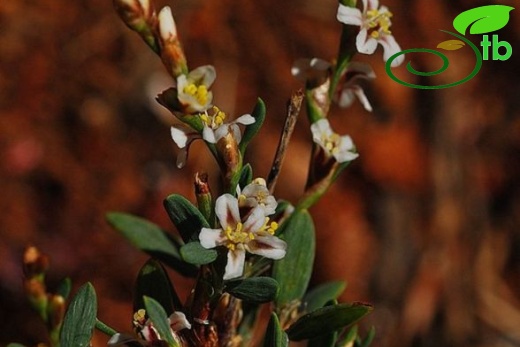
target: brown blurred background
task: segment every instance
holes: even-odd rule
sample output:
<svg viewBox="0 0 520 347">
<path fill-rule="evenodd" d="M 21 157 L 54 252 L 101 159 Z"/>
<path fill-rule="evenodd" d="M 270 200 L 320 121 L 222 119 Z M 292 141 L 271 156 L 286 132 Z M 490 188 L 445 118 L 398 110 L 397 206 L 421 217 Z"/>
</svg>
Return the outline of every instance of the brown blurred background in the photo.
<svg viewBox="0 0 520 347">
<path fill-rule="evenodd" d="M 363 330 L 375 324 L 378 333 L 374 346 L 520 346 L 520 96 L 519 79 L 520 17 L 515 9 L 508 25 L 497 34 L 513 46 L 513 56 L 505 62 L 486 61 L 476 79 L 452 89 L 423 91 L 407 88 L 392 81 L 385 73 L 381 49 L 373 56 L 356 56 L 356 60 L 371 63 L 379 78 L 366 89 L 375 111 L 369 115 L 358 103 L 346 110 L 332 109 L 331 121 L 338 132 L 351 134 L 361 155 L 335 185 L 333 190 L 312 210 L 317 226 L 318 250 L 314 283 L 343 278 L 350 284 L 342 299 L 374 302 L 376 310 L 363 324 Z M 157 57 L 119 21 L 109 0 L 21 0 L 0 2 L 0 257 L 0 346 L 15 341 L 33 345 L 45 338 L 43 328 L 22 296 L 20 258 L 25 245 L 35 244 L 51 256 L 50 289 L 55 288 L 61 279 L 70 275 L 75 287 L 92 280 L 99 296 L 99 317 L 121 331 L 130 331 L 132 284 L 146 257 L 131 247 L 104 222 L 104 214 L 114 209 L 144 216 L 173 231 L 162 206 L 162 199 L 172 192 L 182 193 L 193 199 L 190 182 L 197 169 L 215 173 L 215 167 L 201 144 L 196 144 L 186 168 L 179 170 L 175 167 L 176 149 L 170 138 L 168 125 L 173 118 L 156 106 L 152 98 L 170 84 Z M 215 64 L 218 76 L 214 90 L 216 103 L 225 111 L 236 116 L 250 112 L 258 96 L 267 102 L 268 112 L 266 126 L 251 146 L 248 157 L 259 177 L 268 173 L 290 93 L 301 86 L 290 75 L 291 62 L 300 57 L 334 58 L 341 25 L 335 19 L 337 4 L 335 0 L 191 1 L 160 2 L 172 6 L 191 68 L 205 64 Z M 477 6 L 498 3 L 515 6 L 515 1 L 388 0 L 384 3 L 394 12 L 393 31 L 402 48 L 433 48 L 448 37 L 437 29 L 452 30 L 451 22 L 458 13 Z M 310 147 L 309 125 L 302 115 L 275 195 L 294 201 L 303 190 Z M 433 79 L 438 84 L 453 80 L 472 69 L 473 61 L 469 49 L 458 51 L 447 74 Z M 413 65 L 428 70 L 438 69 L 438 60 L 417 54 Z M 174 274 L 174 281 L 184 294 L 190 283 Z M 103 346 L 107 339 L 97 335 L 94 346 Z"/>
</svg>

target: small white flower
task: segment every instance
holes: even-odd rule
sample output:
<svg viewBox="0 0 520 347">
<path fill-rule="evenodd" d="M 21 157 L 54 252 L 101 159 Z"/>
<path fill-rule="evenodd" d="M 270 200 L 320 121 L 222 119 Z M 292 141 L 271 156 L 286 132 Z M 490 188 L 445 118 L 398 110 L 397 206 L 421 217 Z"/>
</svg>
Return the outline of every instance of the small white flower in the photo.
<svg viewBox="0 0 520 347">
<path fill-rule="evenodd" d="M 216 199 L 215 211 L 219 221 L 221 228 L 217 229 L 202 228 L 199 237 L 202 246 L 207 249 L 214 248 L 218 246 L 224 246 L 228 248 L 228 258 L 224 276 L 224 281 L 242 276 L 244 268 L 246 253 L 247 252 L 273 259 L 280 259 L 284 257 L 286 253 L 286 243 L 273 235 L 278 226 L 276 222 L 269 223 L 269 218 L 265 216 L 263 209 L 258 206 L 251 211 L 243 223 L 240 217 L 238 200 L 233 196 L 229 194 L 225 194 Z"/>
<path fill-rule="evenodd" d="M 264 211 L 264 215 L 267 216 L 274 214 L 277 206 L 277 202 L 274 196 L 270 194 L 269 190 L 267 188 L 265 180 L 262 178 L 258 178 L 252 181 L 253 182 L 249 184 L 241 191 L 239 186 L 237 186 L 237 192 L 239 204 L 239 207 L 256 208 L 254 207 L 260 206 Z"/>
<path fill-rule="evenodd" d="M 117 333 L 111 337 L 107 344 L 109 346 L 130 346 L 139 345 L 147 347 L 157 346 L 157 341 L 162 341 L 162 339 L 150 320 L 145 318 L 146 313 L 144 309 L 139 309 L 134 315 L 133 324 L 137 333 L 140 335 L 141 339 L 138 339 L 130 335 Z M 175 311 L 168 319 L 168 323 L 170 327 L 170 332 L 174 339 L 178 340 L 177 332 L 183 329 L 191 329 L 191 325 L 186 318 L 185 314 L 179 311 Z"/>
<path fill-rule="evenodd" d="M 347 25 L 353 25 L 361 27 L 356 39 L 356 47 L 359 52 L 365 54 L 370 54 L 374 53 L 377 47 L 378 43 L 382 45 L 384 50 L 384 60 L 386 61 L 393 55 L 401 51 L 401 48 L 392 35 L 390 30 L 392 13 L 384 6 L 379 7 L 379 0 L 362 0 L 363 4 L 363 12 L 356 8 L 347 6 L 340 4 L 338 9 L 337 18 L 339 21 Z M 404 60 L 404 55 L 401 55 L 393 61 L 391 65 L 393 67 L 399 66 Z"/>
<path fill-rule="evenodd" d="M 326 119 L 321 119 L 311 125 L 311 130 L 314 142 L 318 144 L 329 155 L 331 155 L 340 163 L 351 161 L 358 157 L 358 153 L 355 152 L 355 148 L 352 140 L 349 135 L 341 136 L 332 131 L 329 121 Z"/>
<path fill-rule="evenodd" d="M 210 65 L 206 65 L 197 68 L 188 73 L 188 75 L 182 74 L 177 77 L 177 82 L 178 98 L 187 113 L 204 112 L 211 106 L 212 100 L 212 93 L 209 89 L 215 80 L 216 74 L 214 67 Z"/>
<path fill-rule="evenodd" d="M 371 80 L 375 79 L 375 74 L 370 65 L 357 62 L 350 62 L 342 76 L 333 99 L 340 107 L 345 108 L 349 106 L 353 103 L 355 97 L 357 97 L 367 111 L 372 112 L 372 107 L 365 94 L 363 88 L 357 83 L 361 80 Z M 319 85 L 329 77 L 331 69 L 331 64 L 324 60 L 317 58 L 310 59 L 298 59 L 294 64 L 291 70 L 293 76 L 304 82 L 313 81 Z"/>
<path fill-rule="evenodd" d="M 242 136 L 241 132 L 237 124 L 247 125 L 255 123 L 255 118 L 248 114 L 243 115 L 229 123 L 224 123 L 224 121 L 227 117 L 225 113 L 214 106 L 211 115 L 207 111 L 199 115 L 204 125 L 202 136 L 204 140 L 210 143 L 216 143 L 230 132 L 232 133 L 237 143 L 240 143 Z"/>
<path fill-rule="evenodd" d="M 370 112 L 372 111 L 372 107 L 364 92 L 363 88 L 357 83 L 361 80 L 373 80 L 376 76 L 370 65 L 357 62 L 350 62 L 344 76 L 343 83 L 338 88 L 338 90 L 334 98 L 338 105 L 343 108 L 349 107 L 354 101 L 356 96 L 365 109 Z"/>
</svg>

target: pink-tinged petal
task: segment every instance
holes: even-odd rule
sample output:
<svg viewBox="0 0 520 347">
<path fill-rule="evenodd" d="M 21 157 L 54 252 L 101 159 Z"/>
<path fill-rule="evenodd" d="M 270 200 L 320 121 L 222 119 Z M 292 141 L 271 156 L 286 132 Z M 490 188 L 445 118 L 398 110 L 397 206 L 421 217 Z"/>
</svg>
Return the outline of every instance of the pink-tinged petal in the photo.
<svg viewBox="0 0 520 347">
<path fill-rule="evenodd" d="M 176 311 L 170 315 L 169 320 L 171 329 L 175 332 L 184 329 L 191 329 L 191 325 L 187 319 L 184 313 L 179 311 Z"/>
<path fill-rule="evenodd" d="M 339 107 L 344 108 L 348 107 L 353 104 L 354 98 L 354 94 L 351 86 L 350 88 L 346 88 L 342 90 L 338 100 L 337 102 Z"/>
<path fill-rule="evenodd" d="M 363 28 L 364 29 L 361 29 L 356 38 L 356 47 L 359 53 L 366 54 L 370 54 L 374 53 L 377 47 L 377 40 L 371 37 L 367 37 L 368 35 L 367 29 Z"/>
<path fill-rule="evenodd" d="M 212 129 L 206 125 L 205 125 L 203 129 L 203 131 L 202 136 L 204 140 L 210 143 L 216 143 L 217 141 L 215 134 L 213 129 Z"/>
<path fill-rule="evenodd" d="M 202 228 L 199 237 L 200 242 L 202 246 L 207 249 L 211 249 L 221 245 L 225 242 L 226 239 L 223 233 L 222 229 L 218 229 Z"/>
<path fill-rule="evenodd" d="M 393 55 L 399 52 L 401 52 L 401 48 L 392 35 L 386 35 L 378 42 L 380 42 L 384 49 L 384 53 L 383 57 L 384 61 L 386 61 Z M 403 54 L 394 59 L 391 65 L 391 67 L 396 67 L 403 63 L 404 61 L 404 54 Z"/>
<path fill-rule="evenodd" d="M 218 218 L 223 229 L 227 229 L 228 226 L 234 229 L 240 221 L 240 217 L 238 204 L 238 200 L 230 194 L 225 194 L 217 198 L 215 205 L 215 212 Z"/>
<path fill-rule="evenodd" d="M 133 345 L 140 345 L 142 346 L 135 337 L 126 334 L 116 333 L 111 337 L 107 343 L 108 347 L 124 346 L 130 343 Z"/>
<path fill-rule="evenodd" d="M 227 262 L 225 269 L 225 272 L 223 278 L 224 280 L 228 280 L 236 278 L 242 276 L 244 268 L 245 258 L 246 254 L 244 249 L 237 248 L 236 250 L 232 251 L 228 251 Z"/>
<path fill-rule="evenodd" d="M 244 232 L 253 233 L 253 234 L 259 231 L 263 226 L 265 222 L 265 214 L 263 209 L 259 206 L 256 206 L 250 213 L 248 217 L 243 226 L 243 230 Z"/>
<path fill-rule="evenodd" d="M 372 112 L 372 107 L 369 101 L 364 92 L 363 88 L 362 88 L 359 86 L 352 86 L 352 89 L 355 94 L 363 106 L 367 111 Z"/>
<path fill-rule="evenodd" d="M 363 21 L 361 12 L 358 8 L 350 7 L 340 4 L 338 9 L 337 16 L 337 20 L 342 23 L 348 25 L 350 25 L 361 26 Z"/>
<path fill-rule="evenodd" d="M 277 237 L 270 235 L 257 235 L 255 239 L 249 242 L 246 246 L 247 250 L 251 253 L 266 257 L 272 259 L 280 259 L 284 257 L 286 253 L 287 244 L 283 241 Z"/>
<path fill-rule="evenodd" d="M 233 123 L 235 123 L 245 125 L 249 125 L 255 123 L 256 119 L 252 116 L 249 114 L 244 114 L 236 119 Z"/>
</svg>

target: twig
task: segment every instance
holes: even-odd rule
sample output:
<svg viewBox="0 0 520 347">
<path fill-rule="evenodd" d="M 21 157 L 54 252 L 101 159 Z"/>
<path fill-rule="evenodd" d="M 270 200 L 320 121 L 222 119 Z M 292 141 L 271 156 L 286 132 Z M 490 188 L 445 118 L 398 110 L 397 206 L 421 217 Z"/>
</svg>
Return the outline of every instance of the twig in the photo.
<svg viewBox="0 0 520 347">
<path fill-rule="evenodd" d="M 276 154 L 274 158 L 270 173 L 269 173 L 267 181 L 267 186 L 271 194 L 273 193 L 286 153 L 287 147 L 295 126 L 301 107 L 304 96 L 304 92 L 300 89 L 292 94 L 288 103 L 287 114 L 283 130 L 281 135 Z"/>
</svg>

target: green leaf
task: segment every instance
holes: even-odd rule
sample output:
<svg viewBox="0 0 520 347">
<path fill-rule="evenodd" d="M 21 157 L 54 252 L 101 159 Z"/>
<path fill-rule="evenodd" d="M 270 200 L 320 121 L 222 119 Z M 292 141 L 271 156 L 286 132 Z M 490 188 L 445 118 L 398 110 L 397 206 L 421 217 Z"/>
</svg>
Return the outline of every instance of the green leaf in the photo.
<svg viewBox="0 0 520 347">
<path fill-rule="evenodd" d="M 164 201 L 165 208 L 171 220 L 178 230 L 184 242 L 197 241 L 200 232 L 203 227 L 209 228 L 210 226 L 201 213 L 191 202 L 182 196 L 177 194 L 174 194 L 167 197 Z"/>
<path fill-rule="evenodd" d="M 356 340 L 358 337 L 358 329 L 357 325 L 353 325 L 346 333 L 346 329 L 341 333 L 342 337 L 339 343 L 337 344 L 340 346 L 348 346 L 353 345 L 353 344 Z"/>
<path fill-rule="evenodd" d="M 278 294 L 279 288 L 277 281 L 269 277 L 253 277 L 240 280 L 228 281 L 224 290 L 234 296 L 250 303 L 256 303 L 256 304 L 268 302 L 274 300 Z"/>
<path fill-rule="evenodd" d="M 207 249 L 203 247 L 199 242 L 191 242 L 181 247 L 181 255 L 183 260 L 191 264 L 198 265 L 202 265 L 211 263 L 217 259 L 218 253 L 215 249 Z"/>
<path fill-rule="evenodd" d="M 85 347 L 90 346 L 90 342 L 93 334 L 94 327 L 96 322 L 97 308 L 97 300 L 95 291 L 91 283 L 87 283 L 81 287 L 70 303 L 64 318 L 63 325 L 61 331 L 60 342 L 61 346 Z"/>
<path fill-rule="evenodd" d="M 253 178 L 253 173 L 251 165 L 249 163 L 245 165 L 244 165 L 241 171 L 240 175 L 239 184 L 241 188 L 243 188 L 252 182 Z"/>
<path fill-rule="evenodd" d="M 356 303 L 354 304 L 342 304 L 331 306 L 327 306 L 316 310 L 301 317 L 286 331 L 290 340 L 299 341 L 330 333 L 355 323 L 367 314 L 372 310 L 372 306 L 365 304 Z"/>
<path fill-rule="evenodd" d="M 191 265 L 183 262 L 176 245 L 161 228 L 145 219 L 125 213 L 112 212 L 107 214 L 106 218 L 110 225 L 120 232 L 133 246 L 155 258 L 159 259 L 185 276 L 192 276 L 197 273 L 197 269 Z"/>
<path fill-rule="evenodd" d="M 264 341 L 263 347 L 286 347 L 289 345 L 288 338 L 286 334 L 282 329 L 278 318 L 276 313 L 272 313 L 270 320 L 268 324 Z"/>
<path fill-rule="evenodd" d="M 255 119 L 255 123 L 249 125 L 245 128 L 239 147 L 240 151 L 243 157 L 246 148 L 249 143 L 258 132 L 260 129 L 265 119 L 266 109 L 265 104 L 262 99 L 258 98 L 257 103 L 251 114 Z"/>
<path fill-rule="evenodd" d="M 179 309 L 182 305 L 163 266 L 157 260 L 149 259 L 140 270 L 136 281 L 134 299 L 134 313 L 141 309 L 145 308 L 143 297 L 146 296 L 154 299 L 166 310 L 167 314 L 171 314 L 175 311 L 175 307 Z"/>
<path fill-rule="evenodd" d="M 437 45 L 437 48 L 440 48 L 446 50 L 457 50 L 465 46 L 465 43 L 462 41 L 453 39 L 451 40 L 447 40 L 442 42 Z"/>
<path fill-rule="evenodd" d="M 456 17 L 453 22 L 453 25 L 456 30 L 463 35 L 465 35 L 467 28 L 471 26 L 470 30 L 470 34 L 486 34 L 501 29 L 508 23 L 510 16 L 509 12 L 514 9 L 514 7 L 502 5 L 487 5 L 485 6 L 477 7 L 463 12 Z"/>
<path fill-rule="evenodd" d="M 306 311 L 310 312 L 322 307 L 329 301 L 337 299 L 341 293 L 345 290 L 347 284 L 343 281 L 336 281 L 322 284 L 316 287 L 310 291 L 306 294 L 303 301 L 306 305 Z"/>
<path fill-rule="evenodd" d="M 164 309 L 157 301 L 152 298 L 145 296 L 143 299 L 146 311 L 147 314 L 159 334 L 163 340 L 167 342 L 169 347 L 178 346 L 175 340 L 170 331 L 170 326 L 168 321 L 168 317 Z"/>
<path fill-rule="evenodd" d="M 276 300 L 277 307 L 280 308 L 294 300 L 300 300 L 305 294 L 312 272 L 315 253 L 315 238 L 314 225 L 310 214 L 305 210 L 297 210 L 284 222 L 280 228 L 279 234 L 287 243 L 287 250 L 284 258 L 274 263 L 273 270 L 273 278 L 280 284 L 280 292 Z"/>
<path fill-rule="evenodd" d="M 67 277 L 60 283 L 56 293 L 57 294 L 61 296 L 62 296 L 66 301 L 69 295 L 70 295 L 72 283 L 71 285 L 71 279 Z"/>
</svg>

